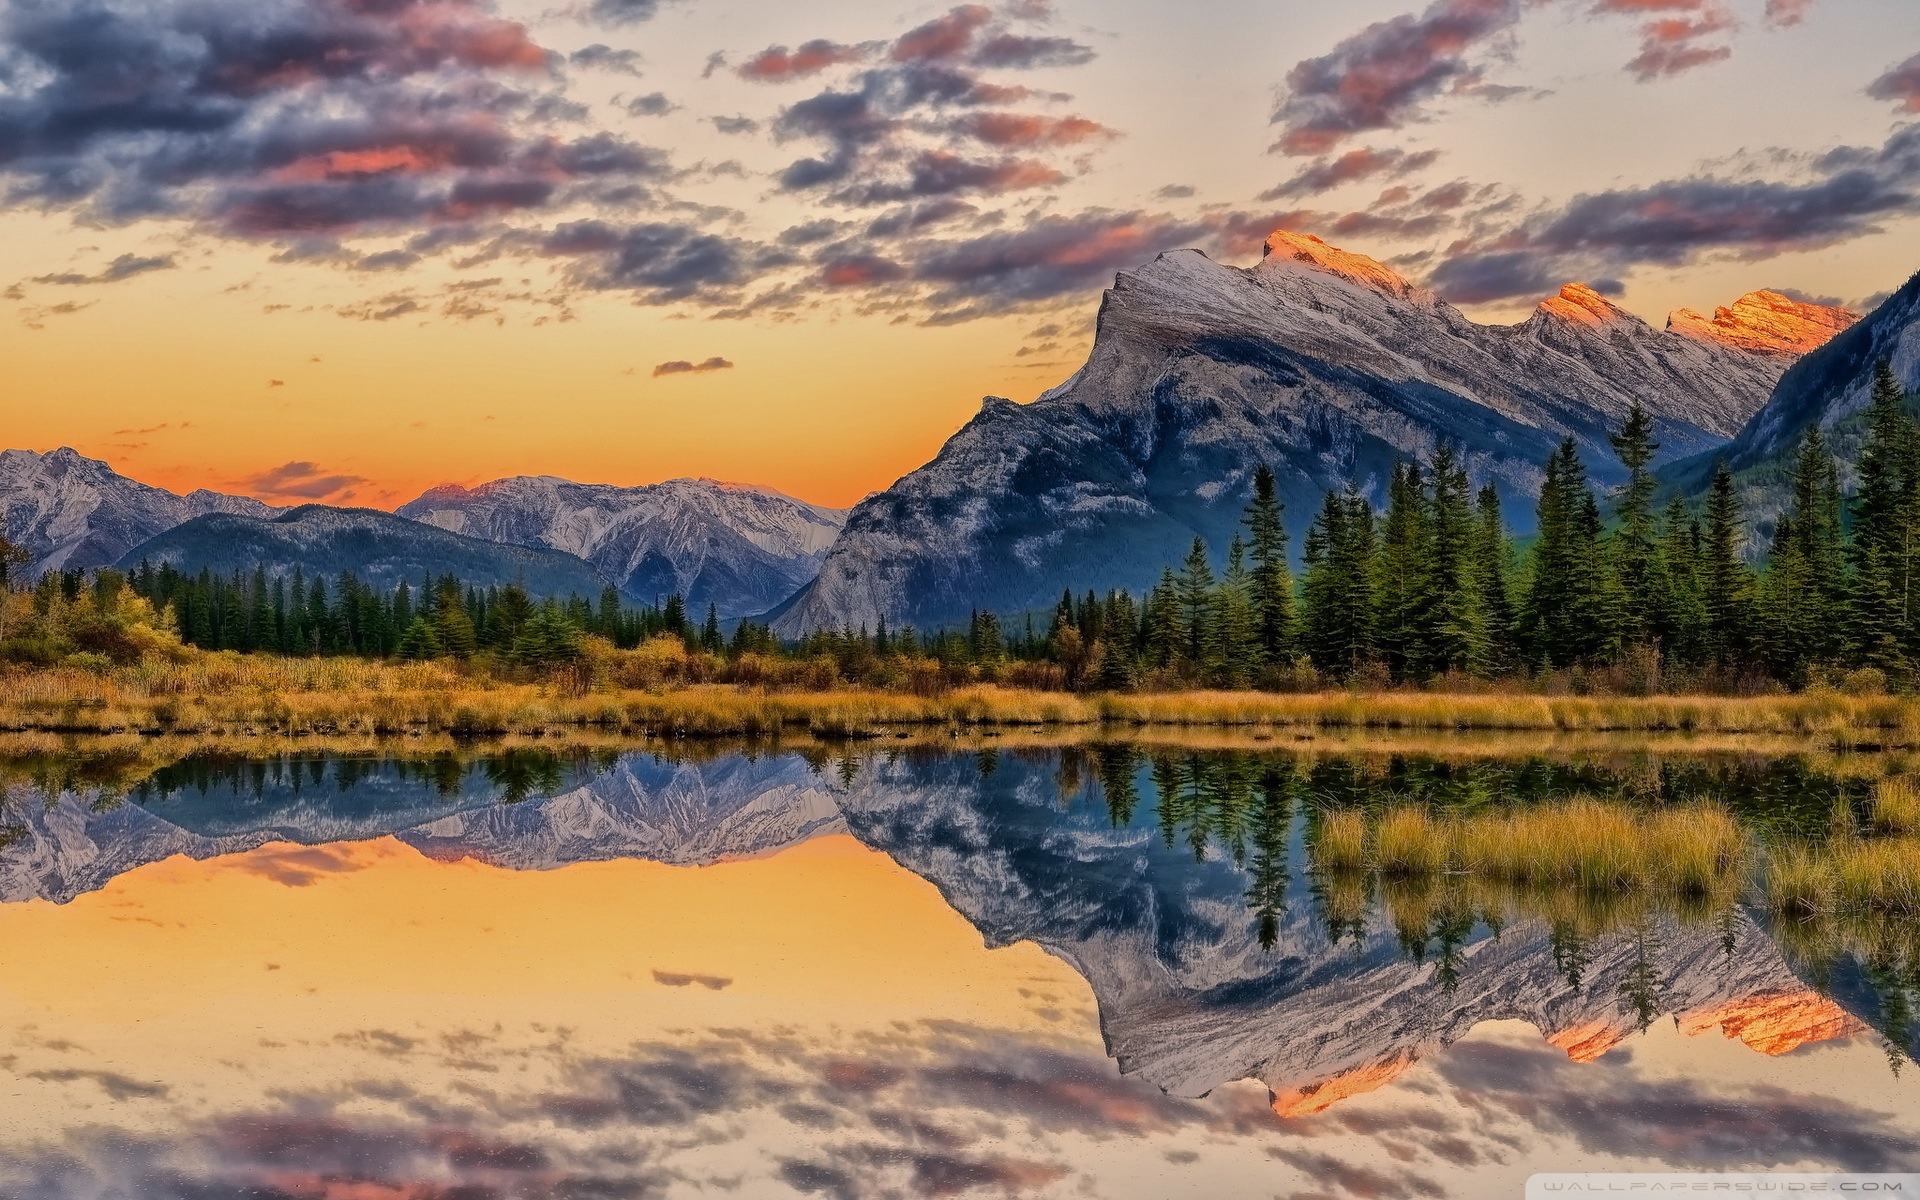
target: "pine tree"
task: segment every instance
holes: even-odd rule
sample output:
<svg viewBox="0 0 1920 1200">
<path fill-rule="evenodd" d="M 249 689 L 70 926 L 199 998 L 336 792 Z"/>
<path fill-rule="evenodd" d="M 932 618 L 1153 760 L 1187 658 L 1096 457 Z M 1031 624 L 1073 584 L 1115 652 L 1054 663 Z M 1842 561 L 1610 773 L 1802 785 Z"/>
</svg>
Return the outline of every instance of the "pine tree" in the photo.
<svg viewBox="0 0 1920 1200">
<path fill-rule="evenodd" d="M 1701 569 L 1710 653 L 1723 665 L 1733 666 L 1747 647 L 1752 622 L 1750 574 L 1741 554 L 1744 537 L 1742 512 L 1729 468 L 1723 459 L 1717 464 L 1709 494 Z"/>
<path fill-rule="evenodd" d="M 1622 427 L 1609 440 L 1629 476 L 1615 495 L 1615 512 L 1618 524 L 1609 541 L 1613 570 L 1623 597 L 1620 634 L 1622 643 L 1633 644 L 1653 641 L 1657 622 L 1653 610 L 1657 564 L 1657 529 L 1653 503 L 1657 485 L 1648 466 L 1660 445 L 1652 439 L 1653 422 L 1636 398 Z"/>
<path fill-rule="evenodd" d="M 717 612 L 717 605 L 711 602 L 703 627 L 701 637 L 701 648 L 708 653 L 720 653 L 724 648 L 724 641 Z"/>
<path fill-rule="evenodd" d="M 1428 523 L 1426 485 L 1421 481 L 1418 463 L 1395 464 L 1387 489 L 1387 517 L 1380 530 L 1380 592 L 1379 645 L 1396 678 L 1417 679 L 1427 675 L 1434 623 L 1431 537 Z"/>
<path fill-rule="evenodd" d="M 395 657 L 404 660 L 426 660 L 438 657 L 444 652 L 433 625 L 424 617 L 415 617 L 406 628 L 396 647 Z"/>
<path fill-rule="evenodd" d="M 1146 619 L 1146 659 L 1154 667 L 1164 669 L 1172 667 L 1180 658 L 1184 645 L 1180 615 L 1178 583 L 1171 567 L 1166 567 L 1149 597 Z"/>
<path fill-rule="evenodd" d="M 1290 659 L 1295 649 L 1296 629 L 1294 585 L 1287 557 L 1287 535 L 1284 523 L 1284 506 L 1278 501 L 1276 478 L 1270 467 L 1263 463 L 1254 471 L 1254 495 L 1243 520 L 1249 530 L 1249 553 L 1252 563 L 1252 597 L 1257 617 L 1259 642 L 1266 662 L 1281 663 Z"/>
<path fill-rule="evenodd" d="M 1914 473 L 1912 423 L 1905 411 L 1905 392 L 1884 360 L 1878 366 L 1867 417 L 1867 434 L 1857 470 L 1859 479 L 1853 502 L 1852 557 L 1847 621 L 1851 656 L 1861 663 L 1891 671 L 1904 670 L 1910 626 L 1907 601 L 1911 572 L 1911 521 L 1906 519 Z"/>
<path fill-rule="evenodd" d="M 1204 541 L 1196 535 L 1177 578 L 1177 595 L 1183 658 L 1194 670 L 1204 676 L 1210 668 L 1207 643 L 1215 582 Z"/>
<path fill-rule="evenodd" d="M 1254 599 L 1254 578 L 1245 565 L 1246 548 L 1236 536 L 1230 546 L 1227 567 L 1213 607 L 1212 633 L 1210 650 L 1215 664 L 1215 680 L 1227 687 L 1243 686 L 1256 678 L 1264 659 L 1260 622 Z"/>
<path fill-rule="evenodd" d="M 1350 483 L 1344 494 L 1328 492 L 1302 549 L 1305 569 L 1302 642 L 1314 666 L 1339 676 L 1346 676 L 1375 658 L 1375 577 L 1378 569 L 1373 508 Z"/>
</svg>

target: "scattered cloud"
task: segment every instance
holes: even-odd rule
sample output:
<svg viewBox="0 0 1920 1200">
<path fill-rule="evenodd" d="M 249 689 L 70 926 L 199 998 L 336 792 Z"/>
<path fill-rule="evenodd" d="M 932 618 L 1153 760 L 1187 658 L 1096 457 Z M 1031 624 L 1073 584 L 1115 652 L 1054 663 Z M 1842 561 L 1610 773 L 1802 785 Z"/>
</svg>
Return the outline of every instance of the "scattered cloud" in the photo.
<svg viewBox="0 0 1920 1200">
<path fill-rule="evenodd" d="M 634 97 L 625 102 L 624 108 L 627 113 L 634 116 L 661 116 L 671 112 L 677 107 L 663 92 L 656 92 Z"/>
<path fill-rule="evenodd" d="M 661 0 L 591 0 L 584 15 L 590 21 L 617 27 L 634 25 L 651 19 L 658 11 Z"/>
<path fill-rule="evenodd" d="M 697 985 L 708 990 L 717 991 L 725 989 L 733 983 L 731 978 L 695 973 L 668 972 L 656 969 L 651 972 L 654 980 L 664 986 L 679 988 Z M 712 363 L 724 368 L 733 365 L 722 359 L 715 358 L 698 365 L 688 363 L 662 364 L 663 367 L 673 366 L 692 371 L 717 369 Z M 656 368 L 655 376 L 664 373 L 660 368 Z"/>
<path fill-rule="evenodd" d="M 1813 158 L 1799 179 L 1755 179 L 1702 175 L 1577 196 L 1562 206 L 1532 214 L 1513 226 L 1458 241 L 1431 273 L 1430 283 L 1452 299 L 1473 304 L 1549 292 L 1568 279 L 1616 276 L 1637 265 L 1681 266 L 1708 252 L 1728 252 L 1750 260 L 1825 246 L 1878 230 L 1882 221 L 1920 211 L 1920 124 L 1900 128 L 1880 148 L 1842 147 Z"/>
<path fill-rule="evenodd" d="M 719 133 L 730 135 L 750 135 L 758 132 L 761 127 L 760 121 L 742 115 L 728 116 L 721 115 L 709 118 Z"/>
<path fill-rule="evenodd" d="M 1915 55 L 1890 68 L 1870 84 L 1866 92 L 1874 98 L 1898 102 L 1902 113 L 1920 113 L 1920 53 Z"/>
<path fill-rule="evenodd" d="M 1089 61 L 1091 49 L 1061 38 L 1031 38 L 1008 27 L 994 10 L 972 4 L 958 6 L 886 43 L 857 47 L 813 41 L 820 50 L 803 64 L 811 70 L 826 70 L 829 57 L 854 63 L 877 57 L 885 60 L 825 90 L 783 108 L 771 127 L 778 141 L 821 141 L 826 151 L 791 162 L 776 178 L 781 189 L 844 205 L 874 206 L 963 194 L 993 196 L 1052 187 L 1069 179 L 1067 172 L 1047 160 L 1004 152 L 1016 149 L 1056 149 L 1109 138 L 1113 132 L 1087 118 L 1039 116 L 1010 108 L 1037 95 L 1028 87 L 987 80 L 982 69 L 1016 70 Z M 745 65 L 767 77 L 793 77 L 799 53 L 775 46 Z"/>
<path fill-rule="evenodd" d="M 1328 54 L 1300 62 L 1286 75 L 1287 97 L 1273 113 L 1273 122 L 1284 127 L 1277 148 L 1289 154 L 1324 154 L 1352 135 L 1399 128 L 1415 117 L 1420 105 L 1445 91 L 1481 83 L 1481 70 L 1468 62 L 1468 51 L 1518 23 L 1520 0 L 1437 0 L 1421 14 L 1404 15 L 1370 25 L 1341 42 Z"/>
<path fill-rule="evenodd" d="M 570 53 L 568 60 L 574 66 L 640 76 L 642 57 L 637 51 L 630 49 L 615 49 L 599 42 Z"/>
<path fill-rule="evenodd" d="M 1676 74 L 1730 57 L 1733 50 L 1725 42 L 1710 45 L 1701 43 L 1737 28 L 1735 16 L 1717 0 L 1596 0 L 1593 11 L 1598 14 L 1653 15 L 1640 26 L 1641 49 L 1626 66 L 1642 83 Z"/>
<path fill-rule="evenodd" d="M 160 270 L 172 269 L 176 265 L 173 256 L 145 257 L 127 253 L 117 257 L 99 272 L 91 275 L 69 272 L 35 277 L 34 282 L 44 284 L 67 285 L 92 285 L 118 282 L 138 275 Z"/>
<path fill-rule="evenodd" d="M 741 78 L 759 82 L 783 82 L 812 75 L 838 65 L 859 62 L 877 52 L 879 44 L 851 45 L 838 43 L 825 39 L 813 39 L 792 50 L 783 45 L 771 46 L 750 58 L 734 70 Z"/>
<path fill-rule="evenodd" d="M 328 499 L 350 499 L 354 493 L 351 489 L 369 482 L 364 477 L 346 474 L 330 474 L 317 464 L 309 461 L 294 461 L 236 480 L 237 484 L 253 494 L 269 498 L 317 501 Z"/>
<path fill-rule="evenodd" d="M 672 375 L 705 373 L 733 368 L 735 364 L 721 356 L 714 356 L 699 362 L 688 360 L 676 360 L 661 363 L 654 367 L 652 374 L 655 378 Z M 654 971 L 655 979 L 670 986 L 684 986 L 688 983 L 698 982 L 710 987 L 717 985 L 707 983 L 707 977 L 684 975 L 667 976 L 658 971 Z M 678 983 L 670 982 L 678 978 Z"/>
<path fill-rule="evenodd" d="M 1409 152 L 1399 149 L 1376 150 L 1371 148 L 1359 148 L 1334 157 L 1324 156 L 1298 171 L 1293 177 L 1262 194 L 1259 199 L 1266 200 L 1317 194 L 1342 186 L 1382 176 L 1399 177 L 1425 169 L 1438 159 L 1440 152 L 1436 150 Z"/>
<path fill-rule="evenodd" d="M 1799 24 L 1811 9 L 1813 0 L 1767 0 L 1765 14 L 1767 21 L 1777 27 L 1785 27 Z"/>
</svg>

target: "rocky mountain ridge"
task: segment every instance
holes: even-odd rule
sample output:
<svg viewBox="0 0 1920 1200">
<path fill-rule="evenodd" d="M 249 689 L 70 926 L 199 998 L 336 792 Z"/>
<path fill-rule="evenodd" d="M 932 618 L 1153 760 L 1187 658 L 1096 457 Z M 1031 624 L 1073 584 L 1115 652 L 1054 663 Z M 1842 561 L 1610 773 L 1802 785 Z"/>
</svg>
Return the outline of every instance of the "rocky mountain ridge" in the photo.
<svg viewBox="0 0 1920 1200">
<path fill-rule="evenodd" d="M 647 601 L 679 593 L 697 617 L 712 603 L 723 619 L 758 614 L 776 605 L 813 578 L 826 551 L 844 523 L 846 512 L 813 505 L 768 489 L 704 479 L 679 479 L 638 487 L 583 484 L 548 476 L 499 479 L 473 488 L 446 484 L 398 508 L 397 514 L 458 533 L 504 543 L 557 550 L 587 560 L 629 595 Z"/>
<path fill-rule="evenodd" d="M 856 506 L 813 583 L 770 615 L 783 635 L 849 624 L 952 625 L 977 607 L 1017 613 L 1050 606 L 1064 587 L 1143 589 L 1199 535 L 1220 555 L 1235 531 L 1258 462 L 1275 468 L 1295 543 L 1327 490 L 1353 482 L 1378 499 L 1393 462 L 1429 458 L 1443 441 L 1457 447 L 1473 477 L 1501 489 L 1515 525 L 1526 527 L 1547 453 L 1572 436 L 1603 485 L 1622 473 L 1607 438 L 1637 399 L 1647 408 L 1668 458 L 1717 447 L 1740 432 L 1792 360 L 1782 341 L 1846 317 L 1795 308 L 1762 322 L 1772 303 L 1747 297 L 1722 324 L 1684 320 L 1657 330 L 1585 285 L 1568 285 L 1515 326 L 1481 325 L 1375 260 L 1284 229 L 1269 238 L 1262 263 L 1245 269 L 1215 263 L 1196 251 L 1175 251 L 1118 278 L 1102 300 L 1090 359 L 1072 377 L 1026 406 L 991 397 L 931 462 Z"/>
<path fill-rule="evenodd" d="M 456 576 L 467 584 L 482 587 L 519 583 L 535 598 L 580 596 L 595 602 L 608 582 L 592 565 L 572 555 L 471 538 L 378 510 L 304 505 L 267 518 L 221 513 L 199 516 L 133 547 L 115 564 L 124 570 L 169 565 L 190 576 L 204 569 L 222 577 L 264 568 L 269 576 L 292 576 L 297 569 L 310 578 L 331 578 L 347 571 L 385 591 L 402 581 L 417 585 L 425 577 Z"/>
<path fill-rule="evenodd" d="M 48 570 L 87 569 L 112 565 L 134 546 L 198 516 L 218 512 L 265 518 L 278 510 L 252 498 L 197 490 L 184 496 L 121 476 L 103 461 L 85 457 L 67 446 L 43 453 L 20 449 L 0 451 L 0 533 L 31 556 L 25 572 L 30 578 Z"/>
</svg>

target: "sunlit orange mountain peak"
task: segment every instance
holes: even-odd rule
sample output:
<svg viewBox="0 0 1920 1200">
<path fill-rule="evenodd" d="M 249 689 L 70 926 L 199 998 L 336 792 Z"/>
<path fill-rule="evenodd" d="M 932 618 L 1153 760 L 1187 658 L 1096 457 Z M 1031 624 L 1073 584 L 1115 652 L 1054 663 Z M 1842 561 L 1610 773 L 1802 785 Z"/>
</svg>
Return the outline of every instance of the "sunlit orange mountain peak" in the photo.
<svg viewBox="0 0 1920 1200">
<path fill-rule="evenodd" d="M 1405 296 L 1418 290 L 1403 277 L 1371 257 L 1342 250 L 1313 235 L 1281 229 L 1273 232 L 1264 243 L 1263 263 L 1291 261 L 1307 265 L 1363 285 L 1376 288 L 1394 295 Z"/>
<path fill-rule="evenodd" d="M 1670 331 L 1701 340 L 1712 341 L 1756 353 L 1796 357 L 1812 351 L 1861 319 L 1861 314 L 1849 309 L 1803 302 L 1774 291 L 1758 290 L 1740 297 L 1731 307 L 1718 307 L 1711 319 L 1692 309 L 1677 309 L 1668 318 L 1667 327 Z"/>
<path fill-rule="evenodd" d="M 1348 1098 L 1376 1090 L 1392 1082 L 1419 1061 L 1417 1054 L 1409 1051 L 1376 1061 L 1294 1088 L 1270 1093 L 1272 1110 L 1280 1117 L 1291 1118 L 1319 1113 Z"/>
<path fill-rule="evenodd" d="M 1755 1050 L 1771 1056 L 1782 1055 L 1807 1044 L 1852 1036 L 1865 1031 L 1865 1026 L 1832 1001 L 1810 991 L 1748 997 L 1680 1017 L 1680 1029 L 1691 1037 L 1718 1030 L 1725 1037 L 1736 1039 Z"/>
<path fill-rule="evenodd" d="M 1632 1033 L 1631 1027 L 1622 1027 L 1603 1020 L 1580 1023 L 1548 1034 L 1545 1039 L 1549 1044 L 1565 1051 L 1571 1061 L 1581 1063 L 1589 1063 L 1597 1060 L 1623 1041 Z"/>
<path fill-rule="evenodd" d="M 1594 326 L 1601 326 L 1625 319 L 1630 321 L 1632 316 L 1586 284 L 1571 282 L 1563 285 L 1558 294 L 1541 302 L 1538 307 L 1539 312 L 1573 323 Z"/>
</svg>

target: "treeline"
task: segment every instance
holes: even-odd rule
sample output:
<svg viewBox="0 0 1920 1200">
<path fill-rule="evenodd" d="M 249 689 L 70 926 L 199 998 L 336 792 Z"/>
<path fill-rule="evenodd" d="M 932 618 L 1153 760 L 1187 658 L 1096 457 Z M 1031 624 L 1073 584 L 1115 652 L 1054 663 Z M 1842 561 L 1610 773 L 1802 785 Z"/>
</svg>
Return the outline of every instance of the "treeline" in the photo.
<svg viewBox="0 0 1920 1200">
<path fill-rule="evenodd" d="M 604 589 L 597 605 L 580 596 L 535 602 L 518 583 L 477 587 L 450 575 L 382 589 L 347 571 L 331 581 L 296 570 L 291 577 L 267 574 L 264 568 L 219 577 L 204 569 L 194 576 L 144 563 L 127 578 L 132 590 L 161 612 L 170 610 L 183 642 L 202 649 L 306 655 L 349 655 L 417 660 L 491 653 L 537 664 L 578 658 L 586 636 L 599 636 L 625 649 L 662 635 L 677 636 L 697 647 L 721 649 L 718 615 L 710 609 L 704 627 L 693 626 L 678 595 L 659 607 L 627 606 L 614 588 Z M 75 572 L 58 583 L 75 595 L 83 583 Z"/>
<path fill-rule="evenodd" d="M 1792 500 L 1758 566 L 1748 563 L 1744 515 L 1733 477 L 1722 462 L 1699 513 L 1677 498 L 1657 507 L 1652 422 L 1637 405 L 1610 440 L 1629 476 L 1610 498 L 1610 520 L 1571 438 L 1545 462 L 1536 537 L 1522 561 L 1492 486 L 1473 489 L 1458 455 L 1443 445 L 1426 468 L 1410 462 L 1394 468 L 1382 513 L 1352 486 L 1327 494 L 1306 536 L 1298 585 L 1291 579 L 1273 477 L 1263 466 L 1256 474 L 1254 496 L 1218 575 L 1202 541 L 1140 601 L 1126 592 L 1061 597 L 1045 641 L 1046 656 L 1076 685 L 1119 689 L 1167 677 L 1210 686 L 1284 686 L 1304 673 L 1347 681 L 1422 683 L 1447 675 L 1486 679 L 1575 671 L 1611 671 L 1624 686 L 1805 684 L 1817 670 L 1874 670 L 1893 682 L 1908 680 L 1920 658 L 1920 432 L 1891 369 L 1883 363 L 1876 376 L 1856 488 L 1843 497 L 1839 469 L 1817 426 L 1807 431 L 1795 460 Z"/>
</svg>

